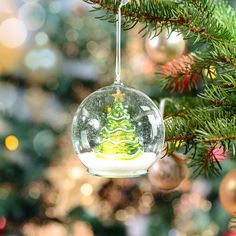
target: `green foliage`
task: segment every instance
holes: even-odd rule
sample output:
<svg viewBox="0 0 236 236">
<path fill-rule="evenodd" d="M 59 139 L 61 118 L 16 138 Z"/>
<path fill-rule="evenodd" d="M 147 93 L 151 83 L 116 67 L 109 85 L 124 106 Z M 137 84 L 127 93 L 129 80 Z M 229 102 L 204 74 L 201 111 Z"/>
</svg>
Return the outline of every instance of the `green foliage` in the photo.
<svg viewBox="0 0 236 236">
<path fill-rule="evenodd" d="M 236 68 L 236 32 L 235 28 L 236 14 L 234 10 L 227 4 L 222 1 L 218 2 L 210 0 L 202 0 L 198 1 L 194 0 L 171 1 L 141 0 L 139 1 L 131 0 L 130 3 L 122 8 L 122 14 L 124 19 L 123 24 L 123 29 L 129 29 L 140 23 L 144 25 L 141 31 L 146 35 L 153 35 L 157 36 L 162 30 L 163 27 L 167 27 L 171 33 L 172 30 L 177 30 L 183 34 L 186 39 L 191 39 L 194 43 L 199 45 L 193 55 L 190 55 L 189 65 L 192 71 L 200 73 L 205 68 L 209 68 L 210 65 L 215 65 L 217 72 L 220 68 L 222 72 L 227 72 L 229 69 L 235 72 Z M 106 9 L 106 13 L 97 18 L 112 21 L 116 20 L 114 14 L 117 10 L 119 0 L 116 3 L 111 0 L 84 0 L 91 4 L 97 4 L 93 7 L 96 11 Z M 175 77 L 182 78 L 189 74 L 189 70 L 181 71 L 181 74 L 176 74 Z"/>
<path fill-rule="evenodd" d="M 191 155 L 193 159 L 192 164 L 196 174 L 204 173 L 208 175 L 213 174 L 218 174 L 220 169 L 219 161 L 213 162 L 211 160 L 212 156 L 210 150 L 215 147 L 221 147 L 222 146 L 235 157 L 236 133 L 236 120 L 235 116 L 236 104 L 236 82 L 235 78 L 236 68 L 236 31 L 235 27 L 236 17 L 236 13 L 228 4 L 223 1 L 201 0 L 178 0 L 167 1 L 145 0 L 131 0 L 130 3 L 122 8 L 123 22 L 123 28 L 126 30 L 133 28 L 137 23 L 141 23 L 143 27 L 141 31 L 143 35 L 157 35 L 162 31 L 163 27 L 167 27 L 169 31 L 176 30 L 180 32 L 195 45 L 195 51 L 177 61 L 170 62 L 167 67 L 167 72 L 163 73 L 163 68 L 157 72 L 157 76 L 165 78 L 159 79 L 163 88 L 171 88 L 175 87 L 176 83 L 180 83 L 187 77 L 189 80 L 189 88 L 196 87 L 194 80 L 194 74 L 201 74 L 205 69 L 207 73 L 207 79 L 202 75 L 205 87 L 203 93 L 196 97 L 184 99 L 178 98 L 174 98 L 175 104 L 168 102 L 167 111 L 165 115 L 166 139 L 169 145 L 169 152 L 173 152 L 177 149 L 183 150 Z M 105 9 L 107 12 L 98 18 L 114 22 L 119 1 L 107 0 L 84 0 L 88 3 L 93 4 L 94 10 L 99 11 Z M 212 65 L 215 70 L 214 79 L 211 75 L 211 69 Z"/>
</svg>

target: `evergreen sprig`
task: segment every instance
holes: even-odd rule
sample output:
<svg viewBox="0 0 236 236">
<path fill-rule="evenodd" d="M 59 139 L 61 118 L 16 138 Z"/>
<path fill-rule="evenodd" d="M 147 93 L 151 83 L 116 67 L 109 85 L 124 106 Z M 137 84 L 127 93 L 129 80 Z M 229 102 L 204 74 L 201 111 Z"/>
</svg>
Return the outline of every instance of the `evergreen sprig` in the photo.
<svg viewBox="0 0 236 236">
<path fill-rule="evenodd" d="M 211 0 L 204 0 L 194 1 L 196 0 L 169 1 L 143 0 L 138 1 L 134 0 L 130 0 L 130 3 L 122 8 L 122 14 L 124 17 L 124 21 L 123 25 L 124 29 L 134 27 L 139 22 L 144 24 L 145 33 L 152 31 L 159 32 L 161 27 L 171 27 L 176 28 L 182 32 L 187 36 L 197 35 L 196 41 L 202 39 L 206 41 L 215 41 L 224 44 L 236 45 L 235 35 L 229 30 L 229 26 L 226 26 L 222 23 L 224 19 L 219 20 L 217 17 L 221 12 L 219 11 L 230 11 L 231 16 L 233 17 L 233 10 L 226 5 L 222 4 L 222 8 L 216 8 L 217 4 Z M 114 20 L 114 14 L 106 14 L 109 12 L 116 13 L 120 1 L 106 0 L 85 0 L 85 2 L 97 5 L 92 7 L 97 11 L 104 9 L 108 11 L 100 17 L 101 19 Z"/>
<path fill-rule="evenodd" d="M 166 138 L 169 148 L 170 153 L 180 148 L 192 155 L 192 166 L 196 174 L 204 173 L 208 175 L 213 174 L 219 174 L 221 168 L 219 162 L 214 158 L 213 151 L 215 147 L 221 147 L 235 155 L 236 137 L 236 82 L 235 78 L 236 72 L 236 31 L 235 27 L 236 17 L 235 11 L 227 4 L 223 1 L 203 0 L 173 0 L 167 1 L 145 0 L 131 0 L 128 4 L 122 8 L 123 22 L 123 28 L 126 30 L 133 28 L 138 22 L 144 26 L 140 32 L 145 36 L 151 37 L 156 36 L 162 32 L 163 28 L 168 28 L 169 32 L 176 30 L 184 35 L 184 39 L 190 39 L 195 45 L 195 51 L 190 54 L 161 67 L 157 74 L 164 78 L 160 79 L 163 87 L 173 88 L 177 84 L 187 78 L 189 79 L 189 88 L 195 87 L 194 74 L 201 74 L 206 69 L 209 79 L 202 76 L 205 87 L 204 91 L 201 95 L 189 100 L 175 98 L 175 104 L 168 104 L 165 115 Z M 93 5 L 94 11 L 98 11 L 102 14 L 99 19 L 115 22 L 115 14 L 119 5 L 119 1 L 109 0 L 84 0 Z M 211 76 L 211 70 L 212 66 L 215 70 L 214 77 Z"/>
<path fill-rule="evenodd" d="M 202 96 L 203 97 L 210 101 L 214 106 L 224 106 L 229 108 L 230 109 L 236 110 L 236 101 L 235 90 L 232 95 L 230 91 L 236 88 L 229 87 L 227 87 L 232 85 L 226 84 L 227 85 L 222 84 L 222 86 L 211 85 L 213 86 L 207 88 Z"/>
<path fill-rule="evenodd" d="M 214 154 L 213 150 L 217 147 L 216 146 L 212 146 L 204 145 L 197 149 L 197 154 L 192 160 L 190 164 L 190 168 L 191 166 L 193 170 L 193 174 L 195 177 L 201 174 L 206 176 L 219 175 L 222 168 L 217 158 Z M 216 148 L 220 148 L 220 146 L 219 146 Z"/>
<path fill-rule="evenodd" d="M 223 147 L 225 151 L 229 151 L 234 157 L 236 154 L 236 117 L 233 111 L 227 111 L 222 107 L 202 107 L 200 106 L 193 109 L 185 109 L 175 115 L 169 116 L 165 119 L 166 135 L 166 140 L 169 144 L 169 152 L 175 151 L 175 150 L 180 148 L 184 149 L 186 153 L 191 153 L 193 160 L 192 166 L 194 166 L 195 174 L 205 173 L 206 175 L 214 174 L 220 169 L 220 165 L 217 160 L 213 161 L 212 153 L 209 153 L 209 150 L 216 147 Z"/>
</svg>

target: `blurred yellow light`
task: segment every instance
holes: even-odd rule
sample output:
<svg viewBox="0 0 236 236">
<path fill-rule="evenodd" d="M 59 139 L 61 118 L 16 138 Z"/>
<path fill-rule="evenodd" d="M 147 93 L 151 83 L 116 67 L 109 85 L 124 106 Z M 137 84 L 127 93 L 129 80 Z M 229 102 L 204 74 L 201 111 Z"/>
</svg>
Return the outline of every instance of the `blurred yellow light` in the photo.
<svg viewBox="0 0 236 236">
<path fill-rule="evenodd" d="M 0 42 L 7 47 L 12 48 L 16 48 L 22 46 L 25 41 L 27 37 L 27 30 L 25 25 L 24 22 L 16 18 L 8 18 L 0 24 Z"/>
<path fill-rule="evenodd" d="M 93 190 L 93 188 L 91 184 L 85 183 L 87 184 L 83 184 L 80 189 L 82 194 L 86 196 L 88 196 L 92 194 Z"/>
<path fill-rule="evenodd" d="M 5 144 L 6 148 L 10 151 L 15 151 L 19 146 L 19 141 L 16 136 L 12 135 L 8 136 L 5 138 Z"/>
<path fill-rule="evenodd" d="M 79 168 L 77 167 L 73 167 L 71 170 L 70 174 L 71 178 L 75 179 L 79 179 L 82 175 L 82 174 Z"/>
<path fill-rule="evenodd" d="M 206 211 L 206 212 L 210 210 L 212 206 L 212 203 L 211 202 L 207 200 L 203 200 L 200 204 L 200 208 L 204 211 Z"/>
<path fill-rule="evenodd" d="M 180 147 L 181 146 L 181 142 L 178 140 L 175 145 L 176 147 Z"/>
<path fill-rule="evenodd" d="M 204 71 L 204 75 L 209 79 L 216 79 L 217 73 L 216 68 L 215 67 L 211 65 L 209 68 L 210 69 L 205 69 Z"/>
<path fill-rule="evenodd" d="M 0 74 L 5 73 L 5 74 L 9 73 L 13 73 L 11 72 L 14 71 L 17 66 L 18 65 L 23 53 L 23 49 L 19 47 L 20 48 L 11 48 L 7 47 L 0 43 L 0 52 L 1 58 L 4 58 L 4 60 L 1 60 L 0 65 Z"/>
<path fill-rule="evenodd" d="M 127 212 L 126 211 L 121 209 L 122 210 L 118 210 L 115 214 L 115 218 L 119 221 L 125 221 L 127 217 Z"/>
</svg>

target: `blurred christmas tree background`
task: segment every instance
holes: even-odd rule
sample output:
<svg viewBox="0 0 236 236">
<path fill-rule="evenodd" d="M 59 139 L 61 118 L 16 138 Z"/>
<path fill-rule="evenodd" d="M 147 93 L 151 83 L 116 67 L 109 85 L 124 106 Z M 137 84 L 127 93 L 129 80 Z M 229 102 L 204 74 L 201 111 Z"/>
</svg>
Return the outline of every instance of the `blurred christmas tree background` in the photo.
<svg viewBox="0 0 236 236">
<path fill-rule="evenodd" d="M 57 236 L 74 235 L 89 236 L 95 235 L 106 236 L 201 236 L 236 235 L 227 230 L 231 218 L 223 209 L 219 201 L 218 194 L 219 185 L 223 175 L 236 164 L 229 158 L 222 162 L 222 176 L 209 178 L 199 177 L 195 179 L 185 178 L 178 188 L 170 192 L 162 192 L 146 177 L 134 179 L 119 179 L 115 180 L 89 176 L 83 166 L 74 154 L 71 143 L 71 127 L 72 117 L 79 103 L 93 91 L 112 82 L 114 78 L 115 60 L 115 29 L 114 24 L 95 19 L 93 14 L 87 12 L 92 8 L 80 0 L 40 0 L 36 1 L 10 0 L 0 0 L 0 137 L 1 141 L 0 158 L 0 235 Z M 193 91 L 187 91 L 188 77 L 183 87 L 177 84 L 173 91 L 162 92 L 156 84 L 158 77 L 155 73 L 158 66 L 156 60 L 167 60 L 163 57 L 158 59 L 145 47 L 146 39 L 137 34 L 139 27 L 122 34 L 122 62 L 124 83 L 138 89 L 149 95 L 154 101 L 159 102 L 161 98 L 188 94 L 195 95 L 196 90 L 201 91 L 200 77 L 205 75 L 197 75 L 195 81 L 199 86 Z M 192 51 L 192 42 L 180 42 L 184 45 L 181 57 Z M 236 8 L 235 0 L 229 3 Z M 191 168 L 186 175 L 191 176 Z M 213 67 L 212 77 L 215 72 Z"/>
</svg>

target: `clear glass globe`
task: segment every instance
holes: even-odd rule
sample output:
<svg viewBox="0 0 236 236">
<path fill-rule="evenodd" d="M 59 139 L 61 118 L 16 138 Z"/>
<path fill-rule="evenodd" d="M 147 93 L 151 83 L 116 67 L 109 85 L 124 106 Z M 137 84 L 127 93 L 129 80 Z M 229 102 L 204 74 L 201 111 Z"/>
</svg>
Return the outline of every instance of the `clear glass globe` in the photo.
<svg viewBox="0 0 236 236">
<path fill-rule="evenodd" d="M 134 89 L 126 87 L 122 85 L 112 85 L 101 89 L 93 93 L 84 100 L 78 108 L 73 120 L 72 129 L 72 138 L 74 148 L 80 160 L 87 167 L 89 174 L 115 178 L 134 177 L 145 175 L 150 166 L 156 161 L 158 155 L 162 148 L 164 141 L 164 124 L 160 113 L 157 107 L 150 98 L 143 93 Z"/>
</svg>

